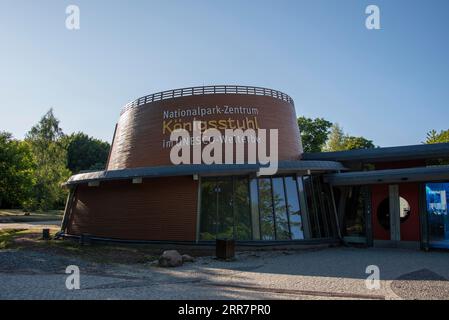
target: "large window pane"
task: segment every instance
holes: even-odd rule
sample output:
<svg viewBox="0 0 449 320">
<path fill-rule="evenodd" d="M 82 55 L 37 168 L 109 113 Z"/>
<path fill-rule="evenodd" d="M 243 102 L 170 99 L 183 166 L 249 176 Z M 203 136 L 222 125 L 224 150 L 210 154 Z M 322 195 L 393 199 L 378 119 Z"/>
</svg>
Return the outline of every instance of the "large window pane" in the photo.
<svg viewBox="0 0 449 320">
<path fill-rule="evenodd" d="M 449 183 L 428 183 L 426 186 L 426 192 L 427 212 L 429 228 L 429 243 L 432 247 L 441 248 L 449 248 L 449 214 L 448 210 L 449 194 Z"/>
<path fill-rule="evenodd" d="M 201 184 L 201 206 L 200 229 L 200 240 L 214 240 L 217 230 L 217 196 L 215 191 L 216 183 L 216 179 L 202 179 Z"/>
<path fill-rule="evenodd" d="M 298 195 L 297 183 L 294 177 L 288 176 L 290 177 L 285 177 L 285 184 L 287 199 L 287 204 L 290 225 L 291 237 L 294 240 L 304 239 L 302 220 Z"/>
<path fill-rule="evenodd" d="M 365 236 L 365 222 L 364 199 L 362 191 L 362 187 L 358 186 L 350 187 L 350 189 L 346 200 L 346 204 L 343 230 L 344 228 L 344 236 Z"/>
<path fill-rule="evenodd" d="M 218 199 L 218 213 L 217 238 L 225 238 L 232 239 L 234 236 L 234 224 L 233 201 L 233 187 L 232 178 L 222 178 L 218 181 L 216 190 Z"/>
<path fill-rule="evenodd" d="M 235 239 L 240 240 L 252 240 L 251 223 L 250 205 L 249 194 L 249 187 L 247 178 L 235 178 L 234 192 L 235 202 L 234 200 L 235 224 Z"/>
<path fill-rule="evenodd" d="M 304 239 L 300 202 L 298 196 L 298 186 L 295 176 L 266 178 L 230 177 L 203 178 L 201 184 L 200 240 L 212 240 L 218 238 L 233 238 L 237 240 L 277 240 Z"/>
<path fill-rule="evenodd" d="M 252 178 L 250 183 L 251 205 L 251 220 L 252 224 L 253 240 L 259 240 L 261 239 L 260 234 L 259 213 L 258 186 L 258 181 L 255 177 L 253 180 Z"/>
<path fill-rule="evenodd" d="M 321 237 L 328 237 L 329 235 L 329 227 L 327 217 L 328 219 L 328 211 L 327 209 L 325 200 L 320 179 L 320 177 L 314 176 L 312 176 L 312 181 L 314 193 L 314 197 L 316 198 L 316 202 L 318 205 L 319 210 L 318 211 L 318 221 L 321 232 Z"/>
<path fill-rule="evenodd" d="M 303 176 L 304 189 L 305 187 L 306 200 L 309 214 L 310 224 L 313 239 L 314 238 L 321 238 L 321 232 L 319 218 L 318 205 L 316 199 L 311 176 Z"/>
<path fill-rule="evenodd" d="M 288 220 L 285 195 L 283 177 L 272 178 L 273 190 L 273 202 L 275 214 L 276 238 L 278 240 L 290 240 L 289 222 Z"/>
<path fill-rule="evenodd" d="M 275 240 L 274 221 L 273 216 L 272 195 L 271 180 L 268 178 L 259 179 L 259 206 L 260 220 L 261 240 Z"/>
</svg>

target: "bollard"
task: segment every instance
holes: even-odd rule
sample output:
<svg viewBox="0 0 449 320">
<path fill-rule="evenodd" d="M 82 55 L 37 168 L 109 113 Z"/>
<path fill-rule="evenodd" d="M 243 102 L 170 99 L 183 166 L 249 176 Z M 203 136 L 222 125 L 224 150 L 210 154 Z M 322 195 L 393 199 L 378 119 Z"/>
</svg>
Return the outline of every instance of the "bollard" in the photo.
<svg viewBox="0 0 449 320">
<path fill-rule="evenodd" d="M 43 229 L 42 232 L 42 239 L 44 240 L 48 240 L 52 239 L 50 237 L 50 229 Z"/>
<path fill-rule="evenodd" d="M 232 239 L 216 239 L 216 256 L 218 259 L 222 259 L 226 260 L 233 259 L 235 255 L 235 241 Z"/>
</svg>

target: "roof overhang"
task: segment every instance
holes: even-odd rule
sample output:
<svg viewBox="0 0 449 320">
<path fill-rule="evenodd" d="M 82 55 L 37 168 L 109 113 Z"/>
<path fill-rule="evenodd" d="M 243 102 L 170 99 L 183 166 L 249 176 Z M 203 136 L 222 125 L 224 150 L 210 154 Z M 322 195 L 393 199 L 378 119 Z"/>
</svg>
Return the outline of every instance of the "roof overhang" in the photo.
<svg viewBox="0 0 449 320">
<path fill-rule="evenodd" d="M 394 183 L 417 182 L 445 181 L 449 180 L 449 166 L 433 166 L 431 167 L 424 167 L 400 169 L 377 170 L 369 171 L 339 173 L 329 174 L 325 175 L 325 181 L 334 186 L 366 185 L 375 184 Z"/>
<path fill-rule="evenodd" d="M 332 152 L 306 153 L 302 156 L 304 160 L 321 160 L 347 162 L 354 162 L 373 163 L 378 162 L 401 161 L 411 160 L 449 158 L 449 143 L 439 143 L 437 144 L 427 144 L 404 146 L 353 150 Z"/>
<path fill-rule="evenodd" d="M 73 176 L 64 184 L 68 186 L 77 184 L 88 183 L 92 181 L 103 181 L 132 179 L 137 177 L 146 178 L 151 178 L 175 176 L 184 176 L 195 175 L 199 176 L 230 175 L 256 174 L 263 166 L 259 164 L 214 164 L 210 165 L 201 164 L 197 165 L 180 165 L 136 168 L 106 171 L 101 171 L 82 173 Z M 302 173 L 306 174 L 312 172 L 318 172 L 322 173 L 329 172 L 338 172 L 348 170 L 341 163 L 332 161 L 307 161 L 299 160 L 297 161 L 280 161 L 278 164 L 278 173 L 282 174 L 291 173 Z"/>
</svg>

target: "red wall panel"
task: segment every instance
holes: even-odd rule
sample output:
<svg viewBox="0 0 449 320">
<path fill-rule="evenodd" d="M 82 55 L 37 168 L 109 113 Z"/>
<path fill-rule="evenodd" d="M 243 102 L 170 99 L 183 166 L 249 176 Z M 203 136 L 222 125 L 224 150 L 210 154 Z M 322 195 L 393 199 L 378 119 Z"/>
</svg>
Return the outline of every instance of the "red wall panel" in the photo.
<svg viewBox="0 0 449 320">
<path fill-rule="evenodd" d="M 408 241 L 420 241 L 420 231 L 419 208 L 419 184 L 415 183 L 407 183 L 405 184 L 399 184 L 399 192 L 401 197 L 408 201 L 411 210 L 408 219 L 401 224 L 401 240 Z"/>
<path fill-rule="evenodd" d="M 381 202 L 385 199 L 389 197 L 389 190 L 388 185 L 381 184 L 379 185 L 373 185 L 371 190 L 372 194 L 372 203 L 373 213 L 372 217 L 373 235 L 373 240 L 390 240 L 390 234 L 389 230 L 385 230 L 378 221 L 377 214 L 378 208 Z"/>
<path fill-rule="evenodd" d="M 419 184 L 415 183 L 405 183 L 403 184 L 399 184 L 399 192 L 400 196 L 407 200 L 410 206 L 410 214 L 408 219 L 401 224 L 401 241 L 419 241 L 420 239 L 419 204 Z M 379 185 L 373 185 L 371 190 L 372 194 L 372 202 L 373 214 L 372 218 L 373 232 L 373 240 L 390 240 L 390 231 L 382 227 L 378 221 L 378 207 L 383 200 L 389 197 L 389 185 L 381 184 Z"/>
</svg>

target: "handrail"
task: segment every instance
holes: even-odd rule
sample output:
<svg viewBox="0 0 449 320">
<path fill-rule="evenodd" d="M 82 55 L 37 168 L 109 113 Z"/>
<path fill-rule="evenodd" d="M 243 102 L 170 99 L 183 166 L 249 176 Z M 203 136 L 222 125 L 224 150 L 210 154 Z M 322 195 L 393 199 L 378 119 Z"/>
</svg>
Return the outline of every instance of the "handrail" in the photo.
<svg viewBox="0 0 449 320">
<path fill-rule="evenodd" d="M 282 92 L 276 90 L 260 87 L 229 85 L 218 85 L 212 86 L 189 87 L 164 91 L 141 97 L 125 105 L 122 110 L 121 114 L 134 107 L 137 107 L 149 103 L 169 99 L 187 96 L 215 94 L 238 94 L 251 95 L 268 96 L 294 104 L 293 99 L 288 95 Z"/>
</svg>

